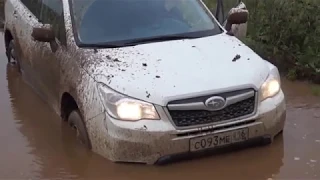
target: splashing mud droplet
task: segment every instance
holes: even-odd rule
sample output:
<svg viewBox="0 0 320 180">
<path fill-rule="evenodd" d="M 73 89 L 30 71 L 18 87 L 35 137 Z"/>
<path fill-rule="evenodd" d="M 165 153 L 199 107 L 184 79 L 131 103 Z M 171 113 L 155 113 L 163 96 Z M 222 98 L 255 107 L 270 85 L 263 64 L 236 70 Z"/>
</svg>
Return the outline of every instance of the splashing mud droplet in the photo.
<svg viewBox="0 0 320 180">
<path fill-rule="evenodd" d="M 147 91 L 146 92 L 147 96 L 145 97 L 150 98 L 151 94 Z"/>
<path fill-rule="evenodd" d="M 233 58 L 232 62 L 234 62 L 240 59 L 242 57 L 238 54 Z"/>
<path fill-rule="evenodd" d="M 117 58 L 116 58 L 112 61 L 117 62 L 122 62 Z"/>
</svg>

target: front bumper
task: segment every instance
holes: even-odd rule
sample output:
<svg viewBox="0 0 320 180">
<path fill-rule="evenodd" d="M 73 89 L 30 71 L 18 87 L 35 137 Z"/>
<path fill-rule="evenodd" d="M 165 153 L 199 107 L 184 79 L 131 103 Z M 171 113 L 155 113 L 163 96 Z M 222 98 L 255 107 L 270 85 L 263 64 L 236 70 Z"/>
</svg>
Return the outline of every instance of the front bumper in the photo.
<svg viewBox="0 0 320 180">
<path fill-rule="evenodd" d="M 177 154 L 190 153 L 189 143 L 191 138 L 203 136 L 209 133 L 220 133 L 243 128 L 249 128 L 249 141 L 263 137 L 272 140 L 279 132 L 283 130 L 286 117 L 286 108 L 284 95 L 282 91 L 279 94 L 272 98 L 265 100 L 259 104 L 257 112 L 255 116 L 249 118 L 223 124 L 219 124 L 214 126 L 184 130 L 177 130 L 173 127 L 172 123 L 168 120 L 153 121 L 149 120 L 134 122 L 129 122 L 119 121 L 112 119 L 106 114 L 102 114 L 91 120 L 87 126 L 93 149 L 97 153 L 113 161 L 120 162 L 132 162 L 153 164 L 163 157 Z M 162 118 L 165 112 L 158 109 L 160 115 Z"/>
</svg>

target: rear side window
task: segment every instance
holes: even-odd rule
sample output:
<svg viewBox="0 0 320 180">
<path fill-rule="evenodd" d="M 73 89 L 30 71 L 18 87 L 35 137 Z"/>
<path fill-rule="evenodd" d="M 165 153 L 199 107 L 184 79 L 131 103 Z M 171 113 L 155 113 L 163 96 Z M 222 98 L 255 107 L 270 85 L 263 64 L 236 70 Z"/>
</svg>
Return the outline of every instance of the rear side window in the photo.
<svg viewBox="0 0 320 180">
<path fill-rule="evenodd" d="M 31 12 L 32 13 L 39 19 L 40 17 L 42 2 L 42 0 L 21 0 L 21 1 Z"/>
</svg>

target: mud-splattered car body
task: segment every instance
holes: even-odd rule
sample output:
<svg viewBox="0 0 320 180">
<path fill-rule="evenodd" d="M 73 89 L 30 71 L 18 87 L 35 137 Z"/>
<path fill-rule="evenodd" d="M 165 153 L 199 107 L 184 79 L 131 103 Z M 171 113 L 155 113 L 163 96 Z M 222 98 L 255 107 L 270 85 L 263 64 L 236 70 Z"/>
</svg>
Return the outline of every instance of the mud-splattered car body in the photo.
<svg viewBox="0 0 320 180">
<path fill-rule="evenodd" d="M 212 148 L 216 138 L 229 138 L 236 135 L 222 135 L 239 130 L 238 134 L 245 136 L 243 141 L 260 138 L 271 140 L 283 129 L 286 115 L 286 108 L 283 93 L 281 89 L 271 96 L 262 98 L 263 89 L 273 81 L 280 82 L 277 68 L 262 59 L 235 37 L 229 35 L 219 23 L 222 32 L 216 35 L 193 39 L 186 39 L 140 44 L 132 46 L 115 48 L 92 48 L 79 46 L 71 15 L 72 14 L 70 0 L 55 0 L 62 3 L 63 20 L 62 33 L 58 40 L 54 43 L 41 42 L 34 40 L 34 29 L 46 26 L 19 0 L 7 0 L 5 7 L 5 29 L 6 45 L 8 49 L 10 40 L 14 40 L 14 56 L 18 59 L 22 74 L 28 83 L 30 83 L 43 99 L 47 101 L 62 118 L 67 120 L 71 112 L 76 109 L 79 111 L 89 140 L 87 145 L 95 152 L 113 161 L 138 162 L 152 164 L 164 157 Z M 152 111 L 152 118 L 141 118 L 133 121 L 127 120 L 120 120 L 112 115 L 108 109 L 107 98 L 109 94 L 115 94 L 119 97 L 145 105 Z M 221 96 L 223 103 L 229 103 L 217 110 L 209 109 L 211 98 L 217 101 L 211 101 L 212 108 Z M 228 145 L 227 139 L 217 143 L 223 145 Z M 193 138 L 204 138 L 198 140 Z"/>
</svg>

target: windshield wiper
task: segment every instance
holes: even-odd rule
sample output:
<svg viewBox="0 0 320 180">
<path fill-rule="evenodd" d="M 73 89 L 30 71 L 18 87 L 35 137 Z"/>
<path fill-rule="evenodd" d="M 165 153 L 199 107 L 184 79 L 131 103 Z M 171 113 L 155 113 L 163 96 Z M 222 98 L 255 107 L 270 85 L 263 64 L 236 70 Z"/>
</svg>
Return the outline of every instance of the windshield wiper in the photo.
<svg viewBox="0 0 320 180">
<path fill-rule="evenodd" d="M 82 47 L 101 48 L 118 48 L 130 46 L 133 46 L 144 43 L 159 42 L 163 41 L 176 40 L 189 39 L 200 38 L 201 36 L 180 35 L 179 35 L 170 35 L 166 36 L 160 36 L 148 38 L 137 39 L 133 40 L 129 40 L 125 42 L 109 43 L 111 42 L 107 43 L 84 44 L 80 44 L 77 46 Z"/>
<path fill-rule="evenodd" d="M 166 36 L 160 36 L 148 38 L 139 39 L 130 41 L 124 44 L 127 45 L 135 45 L 141 43 L 142 43 L 159 42 L 173 40 L 191 39 L 199 38 L 199 36 L 182 35 L 170 35 Z"/>
<path fill-rule="evenodd" d="M 78 45 L 79 47 L 98 48 L 119 48 L 127 46 L 132 46 L 134 45 L 129 45 L 122 43 L 79 43 Z"/>
<path fill-rule="evenodd" d="M 119 48 L 127 46 L 128 46 L 130 45 L 122 44 L 118 44 L 102 43 L 99 43 L 95 44 L 86 44 L 83 46 L 87 47 L 102 48 Z"/>
</svg>

